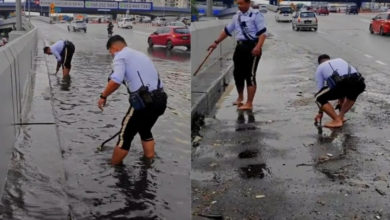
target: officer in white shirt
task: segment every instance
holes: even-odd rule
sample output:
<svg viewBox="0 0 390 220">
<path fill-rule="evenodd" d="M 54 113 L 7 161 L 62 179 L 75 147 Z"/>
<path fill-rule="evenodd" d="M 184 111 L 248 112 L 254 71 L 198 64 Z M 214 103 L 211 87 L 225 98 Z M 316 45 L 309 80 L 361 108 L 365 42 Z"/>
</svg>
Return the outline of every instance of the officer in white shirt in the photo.
<svg viewBox="0 0 390 220">
<path fill-rule="evenodd" d="M 102 110 L 106 103 L 107 97 L 120 87 L 121 84 L 125 84 L 128 90 L 130 97 L 130 106 L 128 111 L 123 119 L 118 141 L 113 153 L 112 160 L 112 164 L 116 165 L 121 163 L 127 154 L 134 136 L 138 133 L 140 135 L 145 158 L 153 158 L 155 154 L 154 150 L 155 142 L 151 130 L 157 120 L 165 111 L 167 103 L 167 96 L 163 89 L 163 84 L 160 79 L 157 71 L 152 61 L 145 54 L 127 47 L 125 40 L 120 35 L 115 35 L 108 40 L 107 44 L 107 48 L 114 57 L 114 68 L 109 81 L 105 89 L 102 93 L 98 102 L 98 107 Z"/>
<path fill-rule="evenodd" d="M 223 41 L 226 37 L 234 35 L 237 41 L 237 45 L 233 56 L 234 66 L 234 78 L 238 94 L 238 98 L 233 104 L 238 106 L 238 109 L 243 110 L 252 110 L 253 106 L 253 101 L 257 87 L 256 80 L 256 71 L 262 52 L 262 47 L 266 38 L 266 29 L 264 16 L 257 10 L 250 8 L 251 0 L 237 0 L 239 11 L 233 17 L 230 24 L 227 25 L 220 35 L 208 49 L 215 49 L 219 43 Z M 243 104 L 245 83 L 246 83 L 248 96 L 245 104 Z"/>
<path fill-rule="evenodd" d="M 318 61 L 319 65 L 315 74 L 315 78 L 318 92 L 315 96 L 317 105 L 321 109 L 315 118 L 316 122 L 320 121 L 324 112 L 332 118 L 332 121 L 324 125 L 325 127 L 332 128 L 342 127 L 346 120 L 344 116 L 351 108 L 354 104 L 358 96 L 364 91 L 366 86 L 363 78 L 359 72 L 356 69 L 341 58 L 331 59 L 328 55 L 324 54 L 318 57 Z M 338 100 L 339 100 L 340 110 L 338 115 L 329 101 L 332 100 Z"/>
<path fill-rule="evenodd" d="M 56 74 L 61 66 L 62 66 L 63 70 L 63 78 L 64 80 L 68 80 L 70 79 L 70 75 L 69 75 L 71 67 L 71 63 L 73 55 L 75 51 L 75 47 L 73 43 L 72 42 L 67 40 L 63 41 L 64 40 L 60 40 L 56 42 L 56 43 L 49 47 L 48 46 L 44 47 L 44 53 L 50 55 L 54 55 L 57 60 Z"/>
</svg>

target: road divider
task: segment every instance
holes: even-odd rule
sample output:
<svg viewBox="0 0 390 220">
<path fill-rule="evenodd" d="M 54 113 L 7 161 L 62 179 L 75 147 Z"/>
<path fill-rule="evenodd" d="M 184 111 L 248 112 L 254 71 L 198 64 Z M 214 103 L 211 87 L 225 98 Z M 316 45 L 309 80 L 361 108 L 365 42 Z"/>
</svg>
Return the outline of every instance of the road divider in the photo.
<svg viewBox="0 0 390 220">
<path fill-rule="evenodd" d="M 19 31 L 18 37 L 9 42 L 7 45 L 0 48 L 0 93 L 2 97 L 1 99 L 0 112 L 0 138 L 1 142 L 0 151 L 0 195 L 1 197 L 6 178 L 8 166 L 13 146 L 19 133 L 19 126 L 15 126 L 12 124 L 22 123 L 25 117 L 29 107 L 28 103 L 30 96 L 29 92 L 32 79 L 33 60 L 36 54 L 37 44 L 37 28 L 29 24 L 24 24 L 23 27 L 31 27 L 31 29 L 23 33 Z"/>
</svg>

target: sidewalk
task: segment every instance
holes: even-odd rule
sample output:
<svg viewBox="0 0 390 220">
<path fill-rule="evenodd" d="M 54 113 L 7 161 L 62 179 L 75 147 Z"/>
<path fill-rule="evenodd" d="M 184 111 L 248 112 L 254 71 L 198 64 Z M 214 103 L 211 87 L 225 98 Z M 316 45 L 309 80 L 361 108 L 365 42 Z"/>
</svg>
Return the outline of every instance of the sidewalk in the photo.
<svg viewBox="0 0 390 220">
<path fill-rule="evenodd" d="M 369 219 L 377 218 L 390 219 L 388 207 L 389 183 L 390 175 L 387 168 L 390 164 L 390 153 L 387 148 L 386 131 L 376 128 L 374 133 L 369 116 L 364 114 L 369 98 L 363 94 L 354 108 L 348 115 L 349 121 L 342 129 L 334 130 L 324 129 L 321 135 L 313 124 L 313 119 L 318 109 L 314 102 L 315 85 L 313 77 L 316 65 L 316 57 L 291 45 L 275 39 L 269 39 L 265 44 L 270 47 L 265 49 L 257 72 L 258 89 L 255 99 L 254 112 L 237 111 L 232 103 L 236 98 L 236 92 L 231 84 L 232 90 L 224 94 L 214 118 L 205 118 L 205 125 L 200 132 L 202 139 L 199 146 L 193 149 L 192 160 L 192 198 L 193 220 L 205 219 L 201 216 L 211 216 L 226 219 Z M 379 107 L 372 107 L 374 112 L 380 112 Z M 309 54 L 304 56 L 294 56 L 298 53 Z M 388 126 L 379 122 L 376 127 Z"/>
<path fill-rule="evenodd" d="M 9 219 L 13 216 L 26 216 L 25 211 L 25 207 L 30 207 L 28 210 L 33 213 L 28 214 L 29 217 L 44 211 L 47 217 L 53 219 L 64 219 L 69 217 L 69 210 L 67 202 L 67 196 L 64 190 L 65 172 L 63 165 L 62 157 L 52 103 L 52 96 L 48 74 L 46 58 L 42 52 L 43 43 L 40 39 L 38 42 L 38 54 L 34 60 L 34 72 L 32 75 L 29 101 L 27 117 L 23 123 L 19 137 L 15 147 L 10 167 L 3 197 L 4 210 L 0 212 L 0 218 Z M 24 192 L 20 195 L 14 192 L 14 190 Z M 34 192 L 41 192 L 39 196 Z M 20 207 L 16 205 L 21 201 Z M 15 173 L 21 173 L 16 176 Z"/>
</svg>

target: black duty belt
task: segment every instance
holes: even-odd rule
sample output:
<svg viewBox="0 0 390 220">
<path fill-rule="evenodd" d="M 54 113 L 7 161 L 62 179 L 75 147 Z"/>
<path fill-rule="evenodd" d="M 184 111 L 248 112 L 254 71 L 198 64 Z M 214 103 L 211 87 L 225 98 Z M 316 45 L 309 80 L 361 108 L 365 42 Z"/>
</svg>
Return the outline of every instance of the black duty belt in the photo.
<svg viewBox="0 0 390 220">
<path fill-rule="evenodd" d="M 361 74 L 357 72 L 357 73 L 346 74 L 346 75 L 341 76 L 342 79 L 353 78 L 360 78 L 363 76 Z"/>
<path fill-rule="evenodd" d="M 237 41 L 237 45 L 254 45 L 258 42 L 257 41 L 245 40 L 243 41 Z"/>
</svg>

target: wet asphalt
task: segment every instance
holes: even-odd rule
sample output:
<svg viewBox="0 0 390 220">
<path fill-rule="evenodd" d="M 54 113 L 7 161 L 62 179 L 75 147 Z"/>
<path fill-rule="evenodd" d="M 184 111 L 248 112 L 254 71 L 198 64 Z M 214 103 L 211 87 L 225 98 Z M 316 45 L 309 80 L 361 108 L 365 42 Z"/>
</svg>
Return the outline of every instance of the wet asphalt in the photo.
<svg viewBox="0 0 390 220">
<path fill-rule="evenodd" d="M 237 111 L 232 103 L 236 98 L 236 92 L 232 83 L 216 106 L 216 114 L 205 119 L 205 124 L 200 131 L 199 146 L 192 148 L 191 180 L 192 186 L 192 219 L 386 219 L 390 219 L 390 173 L 389 169 L 390 163 L 390 91 L 389 86 L 390 58 L 386 55 L 390 49 L 390 36 L 371 35 L 367 29 L 372 15 L 349 16 L 333 14 L 319 17 L 319 32 L 293 32 L 290 23 L 276 23 L 271 12 L 266 15 L 268 29 L 271 35 L 265 44 L 263 54 L 257 73 L 258 90 L 255 99 L 254 111 Z M 331 130 L 324 128 L 320 130 L 313 125 L 315 115 L 318 110 L 313 97 L 315 90 L 314 74 L 318 55 L 326 52 L 332 57 L 340 57 L 348 61 L 360 71 L 366 79 L 367 91 L 362 94 L 353 108 L 347 115 L 348 120 L 343 128 Z M 329 117 L 324 117 L 323 122 L 329 121 Z"/>
<path fill-rule="evenodd" d="M 99 95 L 106 85 L 108 76 L 111 71 L 112 58 L 105 48 L 107 37 L 106 24 L 88 24 L 87 33 L 79 32 L 68 32 L 65 24 L 49 24 L 38 21 L 32 22 L 39 27 L 39 38 L 49 44 L 61 39 L 71 40 L 77 48 L 73 58 L 70 84 L 62 84 L 60 74 L 54 75 L 56 62 L 53 56 L 47 58 L 51 88 L 53 108 L 61 155 L 57 161 L 47 165 L 58 171 L 59 175 L 63 172 L 64 180 L 59 188 L 50 184 L 53 178 L 50 174 L 35 169 L 36 163 L 28 157 L 31 132 L 28 128 L 24 129 L 18 142 L 8 176 L 5 192 L 1 201 L 2 218 L 8 219 L 183 219 L 190 214 L 190 181 L 189 177 L 190 167 L 190 129 L 188 125 L 190 118 L 190 64 L 190 53 L 184 48 L 178 48 L 168 51 L 163 47 L 147 48 L 147 37 L 156 28 L 138 24 L 133 30 L 114 29 L 114 34 L 120 34 L 126 39 L 128 46 L 146 53 L 154 61 L 169 97 L 167 111 L 158 121 L 153 129 L 156 145 L 156 157 L 151 164 L 142 160 L 143 153 L 138 136 L 134 140 L 132 146 L 123 166 L 113 168 L 109 163 L 116 139 L 108 143 L 103 152 L 95 151 L 99 145 L 118 131 L 122 120 L 129 106 L 126 89 L 122 86 L 107 100 L 108 105 L 102 113 L 97 107 Z M 45 139 L 44 135 L 39 138 Z"/>
</svg>

